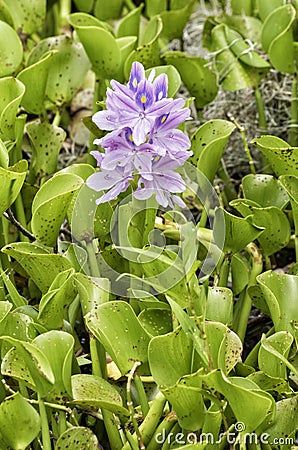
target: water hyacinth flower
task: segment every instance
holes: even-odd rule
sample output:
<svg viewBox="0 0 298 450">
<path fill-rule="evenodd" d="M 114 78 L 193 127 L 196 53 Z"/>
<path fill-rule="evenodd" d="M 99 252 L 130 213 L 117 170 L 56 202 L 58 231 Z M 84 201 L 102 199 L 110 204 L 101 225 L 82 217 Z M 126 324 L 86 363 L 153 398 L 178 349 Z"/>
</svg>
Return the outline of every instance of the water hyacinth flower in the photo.
<svg viewBox="0 0 298 450">
<path fill-rule="evenodd" d="M 110 83 L 112 88 L 107 88 L 106 110 L 95 113 L 92 120 L 100 129 L 110 131 L 102 139 L 95 139 L 94 143 L 102 147 L 106 152 L 95 151 L 91 152 L 101 170 L 90 176 L 87 180 L 87 185 L 97 191 L 108 191 L 97 200 L 98 204 L 112 200 L 129 187 L 131 181 L 138 177 L 138 186 L 133 195 L 139 199 L 147 199 L 155 194 L 157 202 L 164 207 L 172 206 L 176 203 L 183 207 L 184 203 L 179 196 L 175 195 L 184 191 L 186 187 L 182 178 L 175 170 L 184 164 L 191 154 L 190 147 L 190 141 L 187 135 L 177 128 L 182 123 L 190 117 L 190 110 L 184 106 L 184 99 L 167 98 L 168 86 L 168 80 L 166 74 L 162 74 L 154 78 L 154 69 L 146 80 L 144 66 L 138 62 L 133 62 L 128 84 L 124 85 L 114 80 Z"/>
</svg>

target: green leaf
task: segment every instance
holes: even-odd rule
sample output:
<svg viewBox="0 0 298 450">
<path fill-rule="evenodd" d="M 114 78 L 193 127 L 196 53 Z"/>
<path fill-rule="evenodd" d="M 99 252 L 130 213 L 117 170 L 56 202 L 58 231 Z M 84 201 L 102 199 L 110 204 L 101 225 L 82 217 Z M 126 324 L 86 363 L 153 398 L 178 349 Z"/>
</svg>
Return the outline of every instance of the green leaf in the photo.
<svg viewBox="0 0 298 450">
<path fill-rule="evenodd" d="M 266 18 L 268 16 L 277 8 L 285 4 L 283 0 L 256 0 L 257 8 L 260 17 L 263 22 Z"/>
<path fill-rule="evenodd" d="M 263 25 L 262 34 L 261 38 L 263 47 L 268 54 L 273 67 L 277 70 L 284 73 L 295 73 L 296 69 L 294 44 L 293 31 L 293 25 L 296 18 L 296 11 L 293 5 L 290 4 L 279 7 L 272 11 L 269 16 L 267 16 Z M 283 51 L 286 47 L 287 52 Z"/>
<path fill-rule="evenodd" d="M 71 376 L 73 398 L 69 403 L 81 406 L 85 409 L 92 409 L 95 407 L 104 409 L 112 412 L 117 415 L 125 416 L 129 416 L 127 409 L 123 407 L 121 395 L 117 389 L 107 381 L 97 376 L 85 374 L 79 374 Z"/>
<path fill-rule="evenodd" d="M 25 68 L 18 74 L 17 79 L 19 80 L 25 85 L 26 89 L 21 103 L 25 110 L 36 115 L 43 114 L 45 110 L 45 101 L 46 89 L 50 68 L 53 61 L 53 56 L 57 51 L 52 51 L 47 54 L 40 60 Z"/>
<path fill-rule="evenodd" d="M 150 307 L 149 308 L 143 309 L 139 315 L 138 314 L 138 319 L 143 327 L 149 335 L 154 336 L 165 334 L 172 331 L 172 315 L 170 311 L 165 309 Z"/>
<path fill-rule="evenodd" d="M 273 271 L 267 271 L 257 277 L 257 281 L 273 322 L 275 328 L 275 332 L 282 331 L 288 331 L 295 337 L 295 324 L 298 323 L 298 310 L 296 294 L 298 287 L 298 277 L 294 275 L 282 274 L 278 274 Z"/>
<path fill-rule="evenodd" d="M 273 170 L 277 176 L 284 175 L 291 175 L 298 176 L 298 147 L 291 147 L 288 143 L 277 137 L 273 136 L 263 136 L 259 138 L 253 139 L 251 143 L 259 148 L 259 149 L 268 160 Z"/>
<path fill-rule="evenodd" d="M 233 15 L 237 15 L 237 14 L 241 15 L 252 16 L 253 11 L 253 7 L 252 0 L 231 0 L 231 6 L 233 14 Z"/>
<path fill-rule="evenodd" d="M 56 172 L 59 152 L 66 137 L 65 131 L 61 128 L 48 123 L 37 120 L 38 121 L 31 122 L 27 124 L 26 129 L 29 138 L 31 142 L 32 149 L 32 153 L 29 176 L 30 180 L 36 183 L 42 178 Z"/>
<path fill-rule="evenodd" d="M 287 368 L 282 362 L 282 361 L 269 351 L 268 352 L 268 348 L 261 344 L 258 355 L 258 365 L 260 370 L 272 377 L 284 379 L 287 379 Z M 285 331 L 280 331 L 266 338 L 267 343 L 276 350 L 283 356 L 287 359 L 293 342 L 293 338 L 291 334 Z"/>
<path fill-rule="evenodd" d="M 18 80 L 12 77 L 7 77 L 3 78 L 0 78 L 0 138 L 4 141 L 15 140 L 15 128 L 16 116 L 18 112 L 19 106 L 25 91 L 25 86 Z"/>
<path fill-rule="evenodd" d="M 142 36 L 140 36 L 139 42 L 139 46 L 133 51 L 131 53 L 126 60 L 124 66 L 124 75 L 126 79 L 128 79 L 131 68 L 133 62 L 138 61 L 142 63 L 146 69 L 151 67 L 160 66 L 160 52 L 158 38 L 160 37 L 162 30 L 162 22 L 160 17 L 156 16 L 150 20 L 146 27 Z"/>
<path fill-rule="evenodd" d="M 232 288 L 234 295 L 238 295 L 248 285 L 249 279 L 249 275 L 250 267 L 248 261 L 241 253 L 237 254 L 237 253 L 232 256 L 231 263 Z"/>
<path fill-rule="evenodd" d="M 101 20 L 105 21 L 108 20 L 112 19 L 116 19 L 121 15 L 121 11 L 123 6 L 123 0 L 109 0 L 108 2 L 105 0 L 95 0 L 94 7 L 94 15 Z"/>
<path fill-rule="evenodd" d="M 87 314 L 86 319 L 87 326 L 90 330 L 103 345 L 114 361 L 123 375 L 127 374 L 132 368 L 135 361 L 140 361 L 142 364 L 138 370 L 141 373 L 148 374 L 148 360 L 147 351 L 150 338 L 146 331 L 145 331 L 130 305 L 123 301 L 113 301 L 101 305 L 96 309 Z"/>
<path fill-rule="evenodd" d="M 81 450 L 82 448 L 90 450 L 98 450 L 99 446 L 98 440 L 96 436 L 90 429 L 86 427 L 77 426 L 69 428 L 63 433 L 59 437 L 55 445 L 55 450 L 67 450 L 71 448 L 73 450 Z"/>
<path fill-rule="evenodd" d="M 234 130 L 236 126 L 231 122 L 220 119 L 208 121 L 198 128 L 198 129 L 192 137 L 191 142 L 191 149 L 193 152 L 193 156 L 189 159 L 206 176 L 212 184 L 217 170 L 223 154 L 224 150 L 229 138 Z"/>
<path fill-rule="evenodd" d="M 54 247 L 59 233 L 60 227 L 66 215 L 67 209 L 75 191 L 79 189 L 83 183 L 83 179 L 75 174 L 60 173 L 58 172 L 40 188 L 33 201 L 32 208 L 32 220 L 31 224 L 32 230 L 36 238 L 43 244 Z"/>
<path fill-rule="evenodd" d="M 277 207 L 273 206 L 265 208 L 258 207 L 254 202 L 247 200 L 233 200 L 230 204 L 243 215 L 251 218 L 251 223 L 257 227 L 264 228 L 263 232 L 258 238 L 260 244 L 265 255 L 271 255 L 285 247 L 289 242 L 291 235 L 291 227 L 286 214 Z"/>
<path fill-rule="evenodd" d="M 237 421 L 245 423 L 245 433 L 255 432 L 259 427 L 262 432 L 270 422 L 275 411 L 275 403 L 271 395 L 259 389 L 257 385 L 247 378 L 235 377 L 227 377 L 218 369 L 202 377 L 207 386 L 214 389 L 223 395 L 224 395 L 233 411 Z"/>
<path fill-rule="evenodd" d="M 271 175 L 263 174 L 250 174 L 245 176 L 242 180 L 242 186 L 244 197 L 257 203 L 259 206 L 264 207 L 274 206 L 278 208 L 283 209 L 287 205 L 289 201 L 289 197 L 285 188 L 284 188 L 282 183 Z"/>
<path fill-rule="evenodd" d="M 212 51 L 216 52 L 215 61 L 216 70 L 219 75 L 219 80 L 223 88 L 223 89 L 233 91 L 249 88 L 255 86 L 258 82 L 266 73 L 267 69 L 265 63 L 260 64 L 260 60 L 258 57 L 258 65 L 262 64 L 262 69 L 248 65 L 240 59 L 240 51 L 247 50 L 247 45 L 243 42 L 239 41 L 240 35 L 239 34 L 238 41 L 234 44 L 235 53 L 231 50 L 229 40 L 235 32 L 231 31 L 228 26 L 224 24 L 220 24 L 213 28 L 211 33 L 212 43 Z M 247 60 L 247 56 L 241 55 Z M 247 61 L 251 61 L 249 57 Z"/>
<path fill-rule="evenodd" d="M 162 20 L 163 28 L 161 36 L 169 40 L 178 39 L 182 37 L 184 29 L 188 21 L 193 9 L 196 0 L 189 0 L 183 8 L 176 9 L 172 9 L 169 11 L 162 10 L 159 14 Z"/>
<path fill-rule="evenodd" d="M 50 37 L 39 42 L 33 49 L 29 56 L 28 62 L 29 66 L 43 60 L 47 56 L 49 51 L 54 52 L 49 69 L 46 87 L 47 108 L 54 109 L 70 102 L 82 84 L 90 67 L 90 63 L 83 47 L 81 43 L 73 40 L 65 35 Z"/>
<path fill-rule="evenodd" d="M 75 4 L 77 9 L 80 11 L 88 13 L 92 12 L 91 11 L 93 6 L 94 0 L 74 0 L 74 4 Z"/>
<path fill-rule="evenodd" d="M 231 324 L 233 316 L 233 292 L 229 288 L 219 287 L 209 287 L 206 304 L 206 319 L 211 321 L 220 322 L 226 325 Z"/>
<path fill-rule="evenodd" d="M 69 16 L 70 24 L 74 27 L 92 65 L 94 71 L 99 78 L 107 78 L 109 79 L 117 76 L 120 69 L 121 59 L 121 55 L 119 47 L 114 36 L 107 30 L 98 21 L 91 25 L 88 15 L 84 14 L 73 14 Z"/>
<path fill-rule="evenodd" d="M 0 140 L 0 167 L 7 169 L 9 164 L 9 156 L 8 151 L 5 145 L 1 139 Z"/>
<path fill-rule="evenodd" d="M 276 414 L 273 423 L 266 429 L 266 433 L 270 434 L 270 439 L 271 443 L 274 439 L 280 440 L 288 438 L 286 437 L 292 436 L 295 442 L 295 438 L 294 434 L 297 429 L 297 418 L 298 402 L 298 398 L 296 394 L 293 398 L 286 398 L 281 400 L 276 403 Z"/>
<path fill-rule="evenodd" d="M 102 278 L 92 278 L 85 275 L 81 273 L 76 273 L 73 277 L 78 293 L 80 300 L 83 316 L 95 309 L 100 305 L 109 301 L 109 296 L 110 284 L 108 279 Z"/>
<path fill-rule="evenodd" d="M 26 176 L 27 166 L 27 161 L 21 160 L 13 166 L 6 169 L 0 167 L 0 182 L 1 186 L 0 209 L 1 216 L 14 202 L 18 196 L 24 182 Z"/>
<path fill-rule="evenodd" d="M 8 75 L 12 75 L 18 69 L 22 62 L 23 58 L 23 47 L 17 32 L 6 23 L 0 20 L 0 77 L 4 77 Z M 9 45 L 6 44 L 9 43 Z"/>
<path fill-rule="evenodd" d="M 195 104 L 196 108 L 201 109 L 215 98 L 218 91 L 218 88 L 216 80 L 216 75 L 208 68 L 206 59 L 187 55 L 185 53 L 177 51 L 173 52 L 166 52 L 163 56 L 167 64 L 173 65 L 179 72 L 183 82 L 191 95 L 195 98 Z"/>
<path fill-rule="evenodd" d="M 68 319 L 67 311 L 70 305 L 76 296 L 76 292 L 73 281 L 74 269 L 70 269 L 66 271 L 58 274 L 50 287 L 48 292 L 41 298 L 39 306 L 38 322 L 44 326 L 47 330 L 63 328 L 63 321 Z"/>
<path fill-rule="evenodd" d="M 53 254 L 47 247 L 36 244 L 19 242 L 6 245 L 2 250 L 2 251 L 17 260 L 17 261 L 33 280 L 43 294 L 46 292 L 57 275 L 61 272 L 71 268 L 69 261 L 61 255 Z"/>
<path fill-rule="evenodd" d="M 13 448 L 13 450 L 23 450 L 38 436 L 41 424 L 39 415 L 34 407 L 30 405 L 20 393 L 18 392 L 9 397 L 0 404 L 0 427 L 2 436 L 9 446 Z"/>
<path fill-rule="evenodd" d="M 5 0 L 8 7 L 14 23 L 14 28 L 19 31 L 23 34 L 28 34 L 30 35 L 37 31 L 41 30 L 43 27 L 46 14 L 46 0 L 22 0 L 22 2 L 16 2 L 13 0 Z"/>
<path fill-rule="evenodd" d="M 218 21 L 225 23 L 230 27 L 240 33 L 243 38 L 248 39 L 253 42 L 261 43 L 261 38 L 262 22 L 258 18 L 249 16 L 241 15 L 226 15 Z"/>
<path fill-rule="evenodd" d="M 137 43 L 137 37 L 135 36 L 129 36 L 127 37 L 121 37 L 116 39 L 116 41 L 121 53 L 121 67 L 118 75 L 117 76 L 117 81 L 118 79 L 120 83 L 126 81 L 123 69 L 124 68 L 124 64 L 126 60 L 131 53 L 131 52 L 135 50 Z"/>
<path fill-rule="evenodd" d="M 215 241 L 225 253 L 236 253 L 244 249 L 246 245 L 259 237 L 263 231 L 262 227 L 258 227 L 252 223 L 251 216 L 244 218 L 236 217 L 220 207 L 215 210 L 214 232 L 213 232 Z"/>
<path fill-rule="evenodd" d="M 151 17 L 155 16 L 159 14 L 163 11 L 167 9 L 167 0 L 147 0 L 146 3 L 146 15 L 150 17 Z"/>
<path fill-rule="evenodd" d="M 131 11 L 123 17 L 119 23 L 117 30 L 117 37 L 134 36 L 139 37 L 140 22 L 141 14 L 143 8 L 143 4 Z"/>
<path fill-rule="evenodd" d="M 167 76 L 168 80 L 168 97 L 174 97 L 175 95 L 178 91 L 181 85 L 181 79 L 179 73 L 175 67 L 171 65 L 165 65 L 161 66 L 155 67 L 152 69 L 148 69 L 145 71 L 146 77 L 147 79 L 153 69 L 155 73 L 155 77 L 156 77 L 164 72 Z"/>
</svg>

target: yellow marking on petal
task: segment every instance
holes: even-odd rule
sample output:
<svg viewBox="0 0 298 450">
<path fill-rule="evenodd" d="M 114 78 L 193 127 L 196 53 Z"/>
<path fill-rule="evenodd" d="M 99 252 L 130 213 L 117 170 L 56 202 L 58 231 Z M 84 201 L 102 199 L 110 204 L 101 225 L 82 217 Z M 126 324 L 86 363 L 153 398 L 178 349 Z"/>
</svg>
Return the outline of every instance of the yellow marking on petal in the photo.
<svg viewBox="0 0 298 450">
<path fill-rule="evenodd" d="M 154 159 L 154 163 L 155 162 L 159 161 L 161 157 L 160 156 L 156 156 Z"/>
<path fill-rule="evenodd" d="M 142 95 L 141 100 L 142 103 L 145 104 L 147 100 L 146 96 L 144 95 Z"/>
<path fill-rule="evenodd" d="M 137 86 L 137 78 L 134 78 L 132 83 L 134 88 L 138 87 Z"/>
<path fill-rule="evenodd" d="M 164 115 L 161 119 L 161 123 L 164 123 L 166 121 L 167 117 L 167 115 Z"/>
<path fill-rule="evenodd" d="M 129 136 L 129 139 L 132 143 L 133 141 L 133 137 L 131 133 Z"/>
</svg>

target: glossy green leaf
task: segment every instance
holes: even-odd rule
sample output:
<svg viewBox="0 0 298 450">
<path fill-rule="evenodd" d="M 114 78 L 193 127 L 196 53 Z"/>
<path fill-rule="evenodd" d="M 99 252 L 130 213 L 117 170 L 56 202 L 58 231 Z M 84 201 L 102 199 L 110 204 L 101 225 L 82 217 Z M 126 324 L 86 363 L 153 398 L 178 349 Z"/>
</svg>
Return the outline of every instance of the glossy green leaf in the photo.
<svg viewBox="0 0 298 450">
<path fill-rule="evenodd" d="M 202 377 L 207 386 L 214 389 L 224 395 L 233 411 L 237 421 L 245 424 L 245 432 L 249 433 L 255 431 L 262 425 L 261 430 L 263 431 L 271 420 L 274 413 L 274 407 L 275 403 L 271 395 L 263 391 L 253 382 L 247 378 L 235 377 L 227 377 L 219 370 L 215 370 Z"/>
<path fill-rule="evenodd" d="M 265 63 L 262 63 L 262 69 L 247 64 L 240 59 L 241 58 L 251 61 L 247 53 L 247 45 L 239 41 L 235 43 L 235 54 L 230 47 L 229 43 L 230 34 L 237 33 L 232 31 L 224 24 L 220 24 L 213 28 L 211 33 L 212 43 L 212 51 L 216 53 L 215 62 L 215 66 L 219 76 L 220 83 L 225 90 L 235 91 L 255 86 L 258 82 L 266 73 L 267 69 Z M 246 52 L 241 56 L 238 56 L 239 50 Z M 258 64 L 261 64 L 258 57 Z"/>
<path fill-rule="evenodd" d="M 5 0 L 10 12 L 13 19 L 15 29 L 20 31 L 24 34 L 31 34 L 43 28 L 44 22 L 46 14 L 46 0 L 22 0 L 22 2 L 16 2 L 13 0 Z"/>
<path fill-rule="evenodd" d="M 0 335 L 8 335 L 20 340 L 30 342 L 34 338 L 35 338 L 37 333 L 33 325 L 33 320 L 27 315 L 22 313 L 15 310 L 8 314 L 4 321 L 0 325 Z M 1 348 L 1 353 L 3 357 L 11 347 L 10 343 L 3 342 Z"/>
<path fill-rule="evenodd" d="M 179 72 L 183 82 L 187 88 L 191 96 L 195 98 L 195 104 L 198 109 L 202 108 L 213 100 L 217 94 L 218 88 L 216 80 L 216 75 L 208 68 L 206 59 L 187 55 L 182 52 L 176 51 L 174 52 L 166 52 L 163 56 L 167 64 L 173 65 Z"/>
<path fill-rule="evenodd" d="M 18 69 L 22 62 L 23 58 L 23 49 L 22 44 L 18 35 L 16 31 L 5 22 L 0 19 L 0 77 L 11 75 Z M 9 43 L 9 45 L 6 44 Z"/>
<path fill-rule="evenodd" d="M 277 8 L 283 5 L 284 5 L 284 0 L 256 0 L 256 2 L 258 13 L 263 22 L 266 18 L 268 16 Z"/>
<path fill-rule="evenodd" d="M 183 31 L 188 21 L 193 9 L 196 0 L 189 0 L 186 5 L 182 8 L 176 9 L 172 9 L 168 11 L 161 11 L 159 14 L 162 20 L 163 25 L 162 36 L 170 40 L 178 38 L 178 39 L 182 37 Z"/>
<path fill-rule="evenodd" d="M 50 287 L 48 292 L 41 298 L 39 306 L 38 322 L 44 326 L 47 330 L 63 328 L 63 321 L 68 319 L 68 314 L 67 316 L 68 309 L 75 297 L 76 291 L 74 287 L 73 279 L 74 269 L 70 269 L 66 271 L 58 274 Z"/>
<path fill-rule="evenodd" d="M 262 22 L 258 18 L 244 15 L 236 15 L 226 15 L 222 17 L 219 21 L 225 23 L 230 27 L 240 33 L 243 38 L 248 39 L 253 42 L 260 44 L 261 42 L 261 38 Z"/>
<path fill-rule="evenodd" d="M 211 321 L 220 322 L 226 325 L 231 324 L 233 315 L 233 295 L 232 291 L 228 288 L 220 287 L 209 287 L 206 304 L 206 319 Z"/>
<path fill-rule="evenodd" d="M 74 193 L 83 183 L 83 179 L 74 174 L 60 173 L 59 172 L 45 183 L 42 186 L 35 197 L 32 206 L 32 220 L 31 224 L 32 230 L 36 238 L 43 244 L 54 247 L 59 233 L 60 227 L 66 215 L 69 204 Z"/>
<path fill-rule="evenodd" d="M 61 106 L 70 102 L 82 84 L 90 67 L 90 63 L 83 47 L 81 43 L 73 40 L 69 37 L 65 35 L 50 37 L 41 41 L 34 48 L 30 54 L 28 61 L 29 65 L 35 64 L 46 57 L 49 51 L 53 51 L 54 53 L 51 59 L 51 63 L 49 69 L 46 88 L 47 108 L 53 108 Z"/>
<path fill-rule="evenodd" d="M 282 274 L 278 274 L 273 271 L 268 271 L 256 277 L 261 293 L 269 311 L 275 328 L 275 332 L 282 331 L 289 331 L 294 337 L 295 333 L 294 325 L 298 322 L 298 310 L 296 294 L 298 287 L 298 277 L 294 275 Z"/>
<path fill-rule="evenodd" d="M 29 176 L 32 182 L 35 182 L 46 176 L 53 174 L 57 170 L 58 156 L 66 136 L 65 131 L 61 128 L 48 123 L 37 120 L 38 121 L 31 122 L 27 124 L 26 129 L 29 138 L 31 142 L 32 150 L 32 154 L 30 168 L 30 174 Z"/>
<path fill-rule="evenodd" d="M 141 324 L 148 334 L 152 336 L 156 336 L 168 333 L 172 331 L 172 315 L 169 310 L 165 309 L 156 308 L 152 307 L 153 308 L 147 308 L 142 310 L 138 317 Z"/>
<path fill-rule="evenodd" d="M 173 312 L 181 326 L 185 334 L 190 338 L 193 343 L 193 346 L 197 353 L 204 366 L 208 368 L 208 357 L 206 343 L 199 328 L 193 319 L 193 318 L 189 317 L 183 309 L 167 295 L 167 300 L 169 303 Z"/>
<path fill-rule="evenodd" d="M 27 166 L 27 161 L 21 160 L 13 166 L 6 169 L 0 167 L 0 182 L 1 186 L 0 209 L 1 216 L 13 203 L 16 199 L 23 185 L 26 176 Z"/>
<path fill-rule="evenodd" d="M 217 170 L 223 154 L 224 150 L 229 138 L 236 127 L 232 122 L 217 119 L 219 120 L 211 120 L 200 126 L 191 139 L 191 150 L 193 151 L 193 155 L 190 160 L 207 177 L 210 182 L 213 182 Z"/>
<path fill-rule="evenodd" d="M 108 2 L 105 0 L 95 0 L 94 7 L 94 15 L 101 20 L 106 21 L 104 20 L 116 19 L 120 16 L 123 5 L 123 0 L 109 0 Z"/>
<path fill-rule="evenodd" d="M 224 242 L 222 250 L 226 253 L 236 253 L 244 249 L 246 245 L 259 237 L 264 230 L 260 227 L 253 225 L 251 216 L 244 218 L 236 217 L 220 207 L 216 209 L 215 213 L 214 230 L 214 237 L 215 241 L 220 246 L 224 239 Z"/>
<path fill-rule="evenodd" d="M 5 318 L 6 317 L 13 306 L 9 301 L 1 301 L 0 304 L 0 325 Z"/>
<path fill-rule="evenodd" d="M 143 4 L 131 11 L 122 18 L 118 25 L 117 32 L 117 37 L 134 36 L 139 37 L 140 22 L 141 14 L 143 8 Z"/>
<path fill-rule="evenodd" d="M 71 268 L 69 261 L 61 255 L 53 254 L 47 247 L 36 244 L 18 242 L 5 246 L 2 251 L 12 257 L 17 261 L 33 280 L 43 294 L 46 292 L 57 275 L 61 272 Z"/>
<path fill-rule="evenodd" d="M 277 358 L 275 354 L 270 353 L 266 347 L 261 344 L 258 355 L 258 365 L 260 370 L 272 377 L 287 379 L 287 367 Z M 284 331 L 280 331 L 266 338 L 267 343 L 276 350 L 283 356 L 286 358 L 288 358 L 291 346 L 293 342 L 293 336 L 288 332 Z"/>
<path fill-rule="evenodd" d="M 73 397 L 70 403 L 81 406 L 85 409 L 94 408 L 94 407 L 101 408 L 112 412 L 117 415 L 128 416 L 129 414 L 126 408 L 122 407 L 122 399 L 118 390 L 107 381 L 97 376 L 85 374 L 78 374 L 71 377 Z"/>
<path fill-rule="evenodd" d="M 121 53 L 115 38 L 111 33 L 98 23 L 92 25 L 91 26 L 87 15 L 84 15 L 84 21 L 82 18 L 82 14 L 77 15 L 75 14 L 69 16 L 70 23 L 75 29 L 81 42 L 82 43 L 94 70 L 97 76 L 97 77 L 110 79 L 116 76 L 119 71 L 121 62 Z"/>
<path fill-rule="evenodd" d="M 242 345 L 241 341 L 237 334 L 230 330 L 227 326 L 222 323 L 210 321 L 205 323 L 206 339 L 208 346 L 209 356 L 212 362 L 213 369 L 217 368 L 221 369 L 223 373 L 227 375 L 235 367 L 237 363 L 241 361 Z"/>
<path fill-rule="evenodd" d="M 281 184 L 286 190 L 291 199 L 291 201 L 298 204 L 298 177 L 297 177 L 293 175 L 284 175 L 280 176 L 279 181 Z"/>
<path fill-rule="evenodd" d="M 155 77 L 163 73 L 167 74 L 168 80 L 168 97 L 174 97 L 175 95 L 178 91 L 181 85 L 181 79 L 179 73 L 175 67 L 170 65 L 165 65 L 161 66 L 155 67 L 152 69 L 147 69 L 145 72 L 147 79 L 153 69 L 155 73 Z"/>
<path fill-rule="evenodd" d="M 18 392 L 15 393 L 0 404 L 0 424 L 1 434 L 9 446 L 14 450 L 23 450 L 38 436 L 41 424 L 39 415 L 35 408 L 27 402 L 25 398 Z"/>
<path fill-rule="evenodd" d="M 296 394 L 293 398 L 285 398 L 281 400 L 276 403 L 276 414 L 273 423 L 266 429 L 266 433 L 270 434 L 270 442 L 274 439 L 280 440 L 280 442 L 283 438 L 285 443 L 287 437 L 291 436 L 295 442 L 295 433 L 297 430 L 298 408 L 298 398 Z"/>
<path fill-rule="evenodd" d="M 82 448 L 90 450 L 98 450 L 99 446 L 98 440 L 96 436 L 89 428 L 80 426 L 68 428 L 64 433 L 62 433 L 59 437 L 55 445 L 55 450 L 67 450 L 71 448 L 73 450 L 81 450 Z"/>
<path fill-rule="evenodd" d="M 139 46 L 133 51 L 131 53 L 126 60 L 124 66 L 124 72 L 125 78 L 128 78 L 130 73 L 132 64 L 134 61 L 138 61 L 142 63 L 145 69 L 152 67 L 159 66 L 161 62 L 160 59 L 160 52 L 158 38 L 160 37 L 162 30 L 162 22 L 160 17 L 156 16 L 149 21 L 142 36 L 140 36 L 139 42 Z"/>
<path fill-rule="evenodd" d="M 253 49 L 252 45 L 246 42 L 239 33 L 233 30 L 226 26 L 225 31 L 225 35 L 230 49 L 234 54 L 237 58 L 239 60 L 247 65 L 257 69 L 264 69 L 270 67 L 269 63 L 255 51 Z"/>
<path fill-rule="evenodd" d="M 234 15 L 242 15 L 252 16 L 253 10 L 253 4 L 252 0 L 231 0 L 231 6 L 233 14 Z"/>
<path fill-rule="evenodd" d="M 273 170 L 277 176 L 284 175 L 293 175 L 298 176 L 298 147 L 291 147 L 288 143 L 281 139 L 277 137 L 273 136 L 264 136 L 252 140 L 252 144 L 256 146 L 268 160 Z"/>
<path fill-rule="evenodd" d="M 249 281 L 249 275 L 250 267 L 247 259 L 240 253 L 238 255 L 237 253 L 232 256 L 231 263 L 232 288 L 234 295 L 238 295 L 247 285 Z"/>
<path fill-rule="evenodd" d="M 150 17 L 152 17 L 159 14 L 163 11 L 167 9 L 167 0 L 147 0 L 146 3 L 146 14 Z"/>
<path fill-rule="evenodd" d="M 17 79 L 21 81 L 25 85 L 26 89 L 21 103 L 25 110 L 36 115 L 43 114 L 45 110 L 45 99 L 46 89 L 49 73 L 50 67 L 52 63 L 53 55 L 57 52 L 52 51 L 47 54 L 39 61 L 29 66 L 24 69 L 18 74 Z"/>
<path fill-rule="evenodd" d="M 6 169 L 8 168 L 9 162 L 9 156 L 8 151 L 5 145 L 1 139 L 0 140 L 0 167 Z"/>
<path fill-rule="evenodd" d="M 102 278 L 98 279 L 92 278 L 85 275 L 81 273 L 76 273 L 73 277 L 79 296 L 83 315 L 85 316 L 86 314 L 96 308 L 103 303 L 109 301 L 109 292 L 110 284 L 108 279 Z"/>
<path fill-rule="evenodd" d="M 268 54 L 273 67 L 279 71 L 285 73 L 293 73 L 296 71 L 295 54 L 293 39 L 293 29 L 292 29 L 296 16 L 296 10 L 291 4 L 285 5 L 286 4 L 277 8 L 267 16 L 263 25 L 262 34 L 261 38 L 263 47 Z M 285 47 L 288 51 L 284 51 Z"/>
<path fill-rule="evenodd" d="M 262 207 L 274 206 L 278 208 L 282 209 L 286 206 L 289 201 L 289 197 L 286 190 L 283 186 L 282 183 L 271 175 L 263 174 L 250 174 L 245 176 L 242 180 L 242 186 L 244 197 L 248 199 L 252 200 Z"/>
<path fill-rule="evenodd" d="M 288 382 L 284 379 L 271 377 L 261 371 L 251 373 L 248 377 L 248 378 L 255 382 L 261 389 L 265 391 L 273 394 L 277 392 L 281 394 L 290 393 L 291 389 Z"/>
<path fill-rule="evenodd" d="M 148 374 L 148 360 L 147 351 L 150 338 L 140 323 L 131 306 L 127 303 L 123 301 L 113 301 L 101 305 L 86 316 L 86 323 L 89 329 L 104 346 L 107 352 L 109 353 L 123 375 L 129 372 L 132 368 L 135 361 L 140 361 L 142 364 L 138 370 L 141 373 Z"/>
<path fill-rule="evenodd" d="M 230 204 L 245 217 L 250 216 L 252 224 L 260 228 L 264 228 L 264 230 L 258 239 L 263 251 L 266 255 L 271 255 L 280 250 L 288 244 L 291 236 L 291 226 L 285 213 L 275 206 L 263 208 L 258 207 L 254 202 L 247 200 L 233 200 Z"/>
<path fill-rule="evenodd" d="M 79 11 L 85 12 L 87 13 L 91 12 L 93 6 L 94 0 L 74 0 L 74 3 Z"/>
<path fill-rule="evenodd" d="M 126 60 L 131 53 L 131 52 L 135 50 L 137 43 L 137 37 L 135 36 L 129 36 L 125 37 L 121 37 L 116 39 L 116 41 L 121 53 L 121 65 L 119 73 L 117 76 L 117 81 L 118 79 L 120 83 L 125 81 L 125 77 L 123 69 L 124 68 L 124 64 Z"/>
<path fill-rule="evenodd" d="M 2 360 L 1 367 L 1 373 L 3 376 L 7 376 L 12 378 L 25 384 L 28 388 L 36 391 L 36 385 L 28 367 L 25 363 L 21 353 L 17 348 L 13 347 L 5 354 Z"/>
<path fill-rule="evenodd" d="M 3 141 L 14 140 L 15 138 L 15 128 L 16 116 L 18 112 L 19 106 L 25 91 L 25 86 L 18 80 L 12 77 L 7 77 L 3 78 L 0 78 L 0 137 Z"/>
</svg>

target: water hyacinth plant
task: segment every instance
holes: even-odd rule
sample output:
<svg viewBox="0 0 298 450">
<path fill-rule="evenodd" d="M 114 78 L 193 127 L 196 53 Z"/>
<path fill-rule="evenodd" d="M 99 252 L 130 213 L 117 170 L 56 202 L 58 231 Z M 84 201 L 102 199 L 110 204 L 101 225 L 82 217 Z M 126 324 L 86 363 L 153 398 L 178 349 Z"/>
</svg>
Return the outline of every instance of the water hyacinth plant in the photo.
<svg viewBox="0 0 298 450">
<path fill-rule="evenodd" d="M 297 80 L 295 56 L 297 1 L 271 0 L 200 1 L 190 0 L 110 0 L 8 0 L 0 2 L 0 413 L 0 450 L 292 450 L 297 447 L 298 417 L 298 215 Z M 292 82 L 288 104 L 282 107 L 280 97 L 270 92 L 278 124 L 286 111 L 290 126 L 289 143 L 287 132 L 266 134 L 268 114 L 265 85 L 271 76 Z M 231 91 L 237 100 L 247 90 L 248 104 L 257 106 L 241 124 L 234 101 L 223 107 L 222 94 Z M 236 178 L 225 167 L 227 153 L 236 155 L 241 149 L 245 159 Z M 254 140 L 248 142 L 246 128 L 253 129 Z M 193 39 L 193 27 L 199 32 L 199 43 Z M 212 110 L 217 117 L 206 121 Z"/>
<path fill-rule="evenodd" d="M 100 129 L 110 131 L 110 133 L 94 142 L 106 150 L 104 154 L 97 151 L 91 153 L 96 159 L 101 172 L 91 175 L 86 182 L 88 186 L 98 191 L 111 189 L 97 200 L 97 204 L 112 200 L 127 189 L 131 180 L 138 174 L 138 186 L 133 194 L 135 198 L 144 200 L 150 198 L 155 192 L 157 201 L 162 207 L 173 206 L 175 202 L 184 208 L 185 204 L 175 193 L 182 192 L 187 188 L 180 175 L 173 170 L 183 165 L 192 153 L 189 149 L 191 144 L 187 135 L 177 128 L 181 124 L 190 117 L 190 109 L 184 106 L 185 100 L 167 98 L 168 84 L 167 74 L 160 74 L 154 79 L 154 68 L 147 81 L 145 74 L 145 69 L 141 63 L 135 62 L 132 67 L 128 84 L 123 85 L 113 79 L 111 83 L 112 88 L 107 90 L 106 110 L 95 113 L 93 120 Z"/>
</svg>

